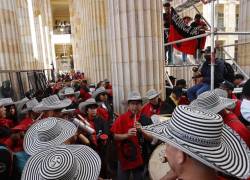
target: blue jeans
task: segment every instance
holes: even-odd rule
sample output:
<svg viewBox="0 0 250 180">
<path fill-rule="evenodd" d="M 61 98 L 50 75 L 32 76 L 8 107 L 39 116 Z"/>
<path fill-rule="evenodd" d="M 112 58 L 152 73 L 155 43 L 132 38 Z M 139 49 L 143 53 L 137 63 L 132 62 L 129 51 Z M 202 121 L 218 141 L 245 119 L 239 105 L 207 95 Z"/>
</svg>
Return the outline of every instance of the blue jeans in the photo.
<svg viewBox="0 0 250 180">
<path fill-rule="evenodd" d="M 187 94 L 189 101 L 192 101 L 196 99 L 198 95 L 199 95 L 206 91 L 210 90 L 210 84 L 203 83 L 199 83 L 201 84 L 198 84 L 192 87 L 187 90 Z"/>
<path fill-rule="evenodd" d="M 182 53 L 182 58 L 183 62 L 186 62 L 187 60 L 187 54 L 186 53 Z"/>
<path fill-rule="evenodd" d="M 118 163 L 118 167 L 117 180 L 128 180 L 131 174 L 132 174 L 133 178 L 131 179 L 136 180 L 144 180 L 144 175 L 145 177 L 144 172 L 145 172 L 144 170 L 144 166 L 142 167 L 137 168 L 129 170 L 123 171 L 125 170 L 122 170 L 120 163 L 119 161 Z"/>
</svg>

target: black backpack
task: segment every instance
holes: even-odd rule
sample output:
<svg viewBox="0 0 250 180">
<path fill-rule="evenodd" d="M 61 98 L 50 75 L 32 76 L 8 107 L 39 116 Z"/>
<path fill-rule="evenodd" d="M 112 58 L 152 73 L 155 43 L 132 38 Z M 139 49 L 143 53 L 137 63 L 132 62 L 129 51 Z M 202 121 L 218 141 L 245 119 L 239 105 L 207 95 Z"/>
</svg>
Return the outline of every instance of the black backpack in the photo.
<svg viewBox="0 0 250 180">
<path fill-rule="evenodd" d="M 224 64 L 224 74 L 223 75 L 225 80 L 230 81 L 228 82 L 233 82 L 234 76 L 235 73 L 233 68 L 232 65 L 225 61 Z"/>
</svg>

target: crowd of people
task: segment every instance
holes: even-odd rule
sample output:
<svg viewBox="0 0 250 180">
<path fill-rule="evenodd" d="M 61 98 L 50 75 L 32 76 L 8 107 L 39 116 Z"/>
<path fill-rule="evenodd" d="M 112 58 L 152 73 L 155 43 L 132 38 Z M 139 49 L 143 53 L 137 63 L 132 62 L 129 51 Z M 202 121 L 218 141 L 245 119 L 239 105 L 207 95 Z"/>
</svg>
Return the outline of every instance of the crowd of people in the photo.
<svg viewBox="0 0 250 180">
<path fill-rule="evenodd" d="M 144 99 L 137 90 L 128 93 L 126 107 L 126 112 L 122 114 L 115 113 L 112 102 L 113 96 L 111 82 L 106 78 L 95 86 L 89 85 L 83 73 L 61 75 L 56 83 L 51 83 L 49 88 L 51 95 L 40 100 L 26 97 L 19 101 L 15 102 L 10 98 L 0 98 L 0 179 L 122 179 L 150 179 L 148 164 L 152 153 L 159 144 L 166 143 L 166 149 L 165 156 L 171 168 L 161 180 L 192 179 L 247 179 L 250 174 L 250 132 L 249 128 L 250 116 L 250 80 L 245 81 L 242 75 L 236 74 L 231 82 L 226 80 L 223 74 L 215 73 L 219 81 L 215 81 L 216 89 L 212 91 L 199 84 L 205 83 L 209 86 L 210 81 L 207 75 L 210 71 L 208 66 L 203 66 L 196 71 L 194 78 L 197 84 L 185 91 L 187 85 L 184 79 L 176 80 L 173 76 L 169 76 L 174 88 L 167 92 L 165 101 L 160 98 L 161 94 L 154 89 L 148 90 Z M 234 93 L 234 87 L 243 87 L 242 96 Z M 171 116 L 169 121 L 161 121 L 162 116 Z M 202 92 L 194 91 L 198 85 L 202 87 Z M 145 97 L 149 101 L 144 102 Z M 196 78 L 202 79 L 198 82 Z"/>
</svg>

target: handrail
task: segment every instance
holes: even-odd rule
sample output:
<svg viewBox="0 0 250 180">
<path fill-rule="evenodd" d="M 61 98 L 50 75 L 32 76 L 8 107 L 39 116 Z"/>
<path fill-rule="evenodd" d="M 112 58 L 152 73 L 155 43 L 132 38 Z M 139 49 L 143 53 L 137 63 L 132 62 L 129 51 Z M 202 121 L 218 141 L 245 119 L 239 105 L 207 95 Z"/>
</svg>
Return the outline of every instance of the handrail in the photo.
<svg viewBox="0 0 250 180">
<path fill-rule="evenodd" d="M 27 72 L 40 71 L 49 70 L 53 70 L 51 69 L 36 69 L 32 70 L 0 70 L 0 73 L 4 73 L 15 72 Z"/>
<path fill-rule="evenodd" d="M 230 59 L 237 68 L 238 70 L 239 68 L 240 73 L 244 75 L 243 76 L 247 79 L 249 79 L 249 75 L 245 73 L 237 63 L 233 57 L 226 51 L 225 52 L 224 48 L 222 48 L 226 55 L 229 56 Z"/>
</svg>

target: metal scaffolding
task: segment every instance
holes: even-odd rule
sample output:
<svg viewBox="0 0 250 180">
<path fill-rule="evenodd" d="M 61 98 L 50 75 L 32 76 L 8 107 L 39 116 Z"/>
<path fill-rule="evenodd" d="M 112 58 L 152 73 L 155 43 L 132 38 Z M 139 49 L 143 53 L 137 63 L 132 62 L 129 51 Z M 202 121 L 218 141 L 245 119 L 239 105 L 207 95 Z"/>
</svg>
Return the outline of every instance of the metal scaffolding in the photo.
<svg viewBox="0 0 250 180">
<path fill-rule="evenodd" d="M 250 35 L 250 32 L 221 32 L 219 31 L 217 32 L 214 26 L 215 10 L 215 2 L 213 1 L 210 2 L 211 18 L 211 25 L 203 18 L 208 26 L 211 28 L 210 31 L 200 35 L 194 36 L 171 42 L 163 44 L 165 45 L 163 46 L 167 46 L 192 40 L 195 39 L 201 38 L 207 36 L 211 36 L 211 90 L 215 89 L 214 88 L 214 75 L 215 59 L 215 55 L 214 51 L 215 47 L 215 36 L 234 35 Z M 182 5 L 180 5 L 176 8 L 174 9 L 178 12 L 182 11 L 182 10 L 190 7 L 193 6 L 196 10 L 199 13 L 198 9 L 195 6 L 196 3 L 198 3 L 198 1 L 194 1 L 188 0 L 187 2 Z M 231 59 L 235 65 L 241 72 L 246 78 L 250 78 L 249 77 L 234 60 L 234 58 L 232 58 L 223 48 L 223 50 Z M 242 43 L 239 43 L 222 46 L 218 46 L 221 47 L 227 47 L 234 46 L 238 45 L 249 44 L 250 42 L 246 42 Z M 172 67 L 170 64 L 169 68 L 170 67 Z M 178 66 L 173 66 L 173 67 L 177 67 Z M 182 66 L 186 66 L 188 65 L 184 65 Z"/>
</svg>

